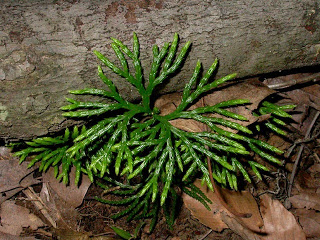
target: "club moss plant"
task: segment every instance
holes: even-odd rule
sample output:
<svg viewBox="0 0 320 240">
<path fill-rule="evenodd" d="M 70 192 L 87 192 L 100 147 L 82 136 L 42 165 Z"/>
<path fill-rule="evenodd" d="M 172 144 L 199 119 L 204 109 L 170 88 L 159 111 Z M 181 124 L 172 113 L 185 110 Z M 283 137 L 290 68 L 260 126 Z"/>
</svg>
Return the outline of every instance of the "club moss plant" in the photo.
<svg viewBox="0 0 320 240">
<path fill-rule="evenodd" d="M 133 37 L 133 45 L 130 50 L 122 41 L 112 38 L 111 46 L 120 63 L 119 67 L 100 52 L 93 51 L 105 67 L 120 76 L 137 90 L 142 98 L 140 102 L 129 102 L 118 91 L 114 83 L 105 73 L 102 66 L 98 66 L 98 74 L 108 89 L 87 88 L 69 91 L 75 95 L 92 95 L 101 97 L 100 102 L 84 101 L 66 98 L 70 104 L 62 107 L 64 117 L 88 120 L 87 127 L 68 129 L 60 136 L 36 138 L 21 145 L 15 154 L 20 157 L 20 163 L 28 156 L 33 156 L 29 166 L 33 166 L 36 162 L 40 162 L 40 171 L 45 171 L 50 167 L 54 167 L 56 176 L 68 184 L 71 166 L 76 168 L 76 184 L 81 178 L 81 173 L 86 174 L 101 187 L 108 189 L 112 186 L 116 186 L 112 193 L 123 197 L 119 200 L 98 199 L 99 201 L 115 205 L 127 205 L 124 210 L 111 217 L 116 218 L 128 215 L 128 219 L 153 218 L 150 228 L 154 227 L 160 207 L 164 210 L 168 224 L 172 225 L 177 214 L 176 209 L 181 202 L 179 193 L 181 190 L 200 201 L 208 208 L 209 199 L 196 187 L 192 183 L 196 177 L 202 179 L 209 189 L 214 190 L 209 177 L 210 171 L 216 183 L 238 190 L 238 180 L 242 178 L 251 183 L 248 168 L 261 179 L 260 171 L 268 171 L 267 167 L 257 162 L 250 155 L 254 153 L 279 166 L 282 162 L 275 156 L 283 154 L 281 150 L 267 143 L 254 138 L 253 131 L 234 120 L 247 121 L 245 117 L 228 110 L 228 108 L 251 103 L 245 99 L 235 99 L 218 103 L 212 106 L 204 106 L 191 110 L 187 109 L 209 91 L 213 91 L 222 84 L 235 78 L 235 73 L 212 81 L 212 76 L 218 65 L 217 58 L 207 71 L 203 72 L 200 61 L 197 62 L 191 78 L 185 86 L 181 96 L 181 102 L 173 112 L 164 115 L 154 105 L 155 89 L 173 76 L 182 66 L 191 45 L 187 41 L 178 53 L 178 34 L 175 34 L 172 43 L 165 43 L 161 49 L 156 45 L 152 47 L 153 57 L 149 74 L 145 76 L 139 58 L 140 50 L 138 38 L 134 32 Z M 267 126 L 281 134 L 285 132 L 275 125 L 285 125 L 285 119 L 292 117 L 283 110 L 295 107 L 291 105 L 279 106 L 265 101 L 256 114 L 271 114 L 273 122 Z M 186 132 L 170 124 L 171 119 L 192 119 L 205 124 L 208 130 L 201 132 Z M 221 117 L 209 117 L 208 113 L 215 113 Z M 212 169 L 208 169 L 207 159 L 210 159 Z M 236 129 L 236 133 L 225 129 Z"/>
</svg>

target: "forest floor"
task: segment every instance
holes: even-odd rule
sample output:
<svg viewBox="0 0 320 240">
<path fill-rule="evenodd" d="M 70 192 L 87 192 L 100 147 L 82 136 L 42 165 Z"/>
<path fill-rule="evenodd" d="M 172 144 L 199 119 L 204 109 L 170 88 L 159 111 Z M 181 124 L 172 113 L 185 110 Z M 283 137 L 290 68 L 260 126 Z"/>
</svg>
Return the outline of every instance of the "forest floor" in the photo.
<svg viewBox="0 0 320 240">
<path fill-rule="evenodd" d="M 152 233 L 148 232 L 149 220 L 138 229 L 139 222 L 135 221 L 127 222 L 124 218 L 115 221 L 110 218 L 112 214 L 118 212 L 121 207 L 103 204 L 95 200 L 95 196 L 104 196 L 108 194 L 84 177 L 79 188 L 73 185 L 65 186 L 54 179 L 51 170 L 41 175 L 35 168 L 27 169 L 27 163 L 18 164 L 17 158 L 13 157 L 8 148 L 0 146 L 0 194 L 1 211 L 0 239 L 22 239 L 100 240 L 121 239 L 111 227 L 115 226 L 133 235 L 138 230 L 138 239 L 205 240 L 231 239 L 235 240 L 248 239 L 276 240 L 303 239 L 320 240 L 320 85 L 310 80 L 320 80 L 320 74 L 313 69 L 297 70 L 298 73 L 277 73 L 256 78 L 268 86 L 277 86 L 280 104 L 288 103 L 298 105 L 292 114 L 293 120 L 287 128 L 288 135 L 284 138 L 271 133 L 267 134 L 263 133 L 258 137 L 279 148 L 284 150 L 286 159 L 284 166 L 279 169 L 270 166 L 271 172 L 263 177 L 263 182 L 253 177 L 253 183 L 240 185 L 242 192 L 236 193 L 226 190 L 220 190 L 227 203 L 232 205 L 238 212 L 251 212 L 253 217 L 246 219 L 235 216 L 217 202 L 210 205 L 211 212 L 205 209 L 201 203 L 184 196 L 184 203 L 172 229 L 167 226 L 165 218 L 161 212 L 155 229 Z M 217 200 L 215 195 L 203 189 L 207 196 L 213 201 Z"/>
</svg>

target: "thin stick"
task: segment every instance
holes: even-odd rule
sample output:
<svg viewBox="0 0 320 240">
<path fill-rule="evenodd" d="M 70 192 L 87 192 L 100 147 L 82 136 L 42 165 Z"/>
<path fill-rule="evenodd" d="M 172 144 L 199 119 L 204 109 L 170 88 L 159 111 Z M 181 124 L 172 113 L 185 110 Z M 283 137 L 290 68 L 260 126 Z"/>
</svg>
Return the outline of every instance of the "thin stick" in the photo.
<svg viewBox="0 0 320 240">
<path fill-rule="evenodd" d="M 316 83 L 314 82 L 320 81 L 320 73 L 317 73 L 303 78 L 297 79 L 291 79 L 287 81 L 275 84 L 267 84 L 268 87 L 272 89 L 282 89 L 294 86 L 294 85 L 306 83 L 312 82 Z"/>
<path fill-rule="evenodd" d="M 318 153 L 313 153 L 314 158 L 317 160 L 317 163 L 320 163 L 320 159 L 318 155 L 316 154 Z"/>
<path fill-rule="evenodd" d="M 197 240 L 203 240 L 214 230 L 211 229 L 201 237 Z"/>
<path fill-rule="evenodd" d="M 303 151 L 304 147 L 304 145 L 300 145 L 297 156 L 296 155 L 295 161 L 290 179 L 288 190 L 288 199 L 291 195 L 291 193 L 294 180 L 298 167 L 300 161 L 301 155 Z M 312 129 L 314 125 L 320 114 L 320 113 L 318 110 L 314 117 L 308 129 L 304 138 L 304 140 L 308 139 Z"/>
<path fill-rule="evenodd" d="M 50 223 L 52 226 L 52 227 L 56 228 L 57 226 L 56 222 L 53 220 L 48 211 L 46 207 L 46 206 L 41 199 L 34 191 L 32 187 L 28 187 L 27 189 L 23 190 L 23 193 L 27 196 L 29 200 L 31 200 L 37 210 L 39 210 L 43 215 Z"/>
</svg>

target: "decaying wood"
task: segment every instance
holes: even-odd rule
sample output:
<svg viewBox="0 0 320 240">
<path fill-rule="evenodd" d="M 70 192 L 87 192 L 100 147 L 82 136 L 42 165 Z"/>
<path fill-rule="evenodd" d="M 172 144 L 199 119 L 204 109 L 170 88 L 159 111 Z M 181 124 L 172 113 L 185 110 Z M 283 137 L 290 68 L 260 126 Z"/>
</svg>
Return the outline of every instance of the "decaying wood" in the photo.
<svg viewBox="0 0 320 240">
<path fill-rule="evenodd" d="M 292 0 L 276 1 L 216 1 L 209 1 L 129 0 L 82 1 L 76 0 L 61 1 L 37 0 L 30 1 L 26 0 L 19 1 L 3 0 L 0 6 L 1 23 L 0 28 L 0 138 L 7 139 L 28 138 L 41 135 L 58 130 L 74 123 L 63 119 L 59 107 L 66 104 L 65 99 L 68 90 L 86 87 L 102 87 L 96 73 L 97 62 L 91 50 L 98 50 L 115 60 L 109 45 L 111 36 L 119 38 L 129 45 L 133 30 L 138 34 L 141 44 L 141 58 L 147 74 L 150 67 L 151 55 L 151 46 L 156 43 L 161 46 L 166 41 L 171 41 L 174 32 L 179 32 L 182 43 L 188 40 L 193 42 L 191 53 L 179 75 L 166 85 L 162 92 L 173 92 L 181 89 L 191 75 L 197 60 L 202 60 L 205 70 L 217 56 L 220 60 L 219 76 L 238 71 L 240 77 L 287 69 L 319 64 L 320 40 L 319 22 L 320 18 L 318 0 L 296 1 Z M 137 99 L 137 94 L 132 88 L 116 77 L 111 75 L 122 94 L 129 99 Z"/>
</svg>

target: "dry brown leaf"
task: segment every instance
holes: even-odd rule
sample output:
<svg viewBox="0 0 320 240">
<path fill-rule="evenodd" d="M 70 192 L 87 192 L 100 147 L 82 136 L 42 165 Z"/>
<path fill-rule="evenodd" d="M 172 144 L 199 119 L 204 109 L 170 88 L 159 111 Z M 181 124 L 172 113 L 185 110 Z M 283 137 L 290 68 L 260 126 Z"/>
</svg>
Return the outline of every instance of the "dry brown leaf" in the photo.
<svg viewBox="0 0 320 240">
<path fill-rule="evenodd" d="M 320 185 L 320 179 L 317 175 L 317 173 L 311 173 L 305 170 L 301 170 L 298 175 L 296 180 L 295 181 L 296 185 L 299 184 L 302 189 L 303 192 L 304 190 L 310 192 L 308 191 L 316 192 L 316 189 L 318 189 Z"/>
<path fill-rule="evenodd" d="M 245 239 L 251 240 L 255 240 L 259 239 L 264 240 L 292 240 L 290 239 L 301 240 L 306 239 L 305 234 L 300 226 L 296 221 L 293 215 L 277 200 L 272 200 L 270 196 L 264 195 L 261 197 L 260 208 L 262 220 L 257 205 L 251 194 L 247 192 L 234 192 L 227 190 L 221 190 L 227 204 L 231 205 L 236 211 L 243 213 L 252 213 L 252 217 L 248 218 L 240 218 L 233 215 L 224 208 L 219 202 L 218 198 L 214 192 L 207 191 L 206 187 L 201 186 L 200 181 L 196 181 L 195 185 L 199 187 L 214 203 L 210 205 L 211 211 L 206 210 L 201 203 L 184 194 L 183 197 L 186 207 L 190 210 L 193 216 L 197 218 L 200 222 L 216 231 L 220 231 L 228 227 Z"/>
<path fill-rule="evenodd" d="M 254 232 L 261 232 L 261 228 L 263 227 L 263 221 L 260 214 L 258 205 L 251 193 L 247 191 L 233 191 L 226 189 L 221 189 L 221 193 L 223 196 L 227 204 L 232 206 L 237 212 L 242 213 L 247 213 L 252 214 L 252 216 L 248 218 L 244 218 L 236 217 L 231 214 L 228 214 L 231 216 L 235 218 L 240 224 L 244 226 L 248 229 Z"/>
<path fill-rule="evenodd" d="M 249 213 L 253 215 L 249 218 L 241 218 L 237 217 L 232 214 L 220 203 L 219 199 L 215 193 L 209 190 L 204 186 L 203 187 L 198 179 L 194 184 L 202 190 L 206 195 L 213 203 L 209 205 L 211 209 L 210 213 L 201 203 L 185 194 L 183 195 L 183 199 L 186 206 L 191 212 L 200 222 L 216 231 L 220 231 L 228 227 L 222 220 L 221 214 L 226 213 L 231 217 L 236 219 L 238 223 L 255 232 L 260 232 L 263 222 L 259 212 L 258 206 L 256 202 L 250 193 L 246 191 L 236 192 L 224 189 L 221 189 L 221 193 L 224 198 L 225 202 L 238 212 L 243 213 Z"/>
<path fill-rule="evenodd" d="M 261 196 L 260 207 L 261 214 L 264 222 L 263 232 L 264 231 L 266 235 L 262 235 L 259 237 L 263 240 L 291 240 L 293 239 L 298 240 L 302 240 L 306 239 L 305 233 L 303 231 L 301 227 L 297 222 L 295 218 L 292 213 L 287 210 L 278 200 L 274 200 L 266 194 Z"/>
<path fill-rule="evenodd" d="M 40 193 L 40 197 L 47 210 L 49 215 L 55 222 L 58 228 L 63 229 L 71 229 L 75 230 L 77 229 L 77 225 L 79 218 L 79 214 L 75 209 L 75 208 L 66 202 L 45 182 L 44 181 L 42 189 Z"/>
<path fill-rule="evenodd" d="M 299 222 L 301 225 L 307 237 L 319 237 L 320 235 L 320 212 L 313 210 L 297 209 L 295 213 L 295 215 L 299 217 Z"/>
<path fill-rule="evenodd" d="M 235 218 L 231 217 L 226 214 L 222 214 L 221 216 L 223 221 L 225 222 L 232 231 L 236 233 L 244 239 L 247 240 L 261 240 L 259 236 L 244 226 L 240 224 L 239 223 Z"/>
<path fill-rule="evenodd" d="M 86 194 L 88 189 L 91 184 L 90 180 L 87 176 L 83 174 L 81 178 L 81 184 L 77 187 L 74 182 L 75 174 L 75 168 L 72 168 L 69 177 L 70 180 L 68 185 L 66 185 L 62 182 L 57 180 L 54 176 L 54 171 L 51 167 L 47 172 L 43 174 L 43 182 L 44 182 L 48 183 L 53 190 L 57 194 L 67 203 L 75 208 L 82 204 L 83 199 Z"/>
<path fill-rule="evenodd" d="M 309 166 L 308 171 L 310 171 L 312 173 L 319 173 L 320 171 L 320 164 L 319 163 L 317 164 L 313 164 L 310 168 Z"/>
<path fill-rule="evenodd" d="M 320 111 L 320 84 L 314 84 L 309 86 L 301 88 L 295 89 L 281 93 L 280 95 L 287 99 L 290 99 L 290 104 L 294 104 L 298 106 L 295 109 L 296 114 L 293 114 L 293 120 L 297 123 L 293 123 L 292 126 L 299 130 L 302 135 L 305 135 L 313 118 L 311 110 L 317 110 L 313 112 Z M 296 74 L 295 78 L 304 77 L 304 76 L 300 74 Z"/>
<path fill-rule="evenodd" d="M 220 232 L 224 229 L 228 228 L 228 226 L 222 221 L 220 208 L 219 207 L 217 203 L 213 201 L 213 203 L 209 205 L 211 209 L 211 211 L 208 210 L 204 207 L 202 203 L 186 194 L 183 194 L 183 202 L 188 209 L 190 210 L 191 214 L 203 224 L 212 229 L 215 231 Z"/>
<path fill-rule="evenodd" d="M 296 104 L 301 105 L 305 105 L 310 106 L 318 110 L 320 110 L 320 85 L 318 84 L 313 84 L 313 85 L 302 88 L 291 90 L 293 91 L 286 92 L 284 93 L 285 97 L 289 98 Z"/>
<path fill-rule="evenodd" d="M 176 120 L 171 120 L 170 123 L 172 125 L 175 127 L 188 132 L 203 132 L 205 128 L 205 124 L 202 123 L 195 120 L 189 119 L 174 119 Z"/>
<path fill-rule="evenodd" d="M 319 212 L 320 208 L 320 193 L 309 193 L 303 192 L 301 193 L 293 196 L 289 198 L 289 200 L 294 208 L 302 208 L 318 210 Z"/>
<path fill-rule="evenodd" d="M 310 127 L 314 124 L 314 119 L 318 113 L 319 110 L 313 108 L 308 105 L 297 105 L 296 103 L 297 107 L 295 108 L 295 112 L 299 114 L 293 114 L 293 118 L 294 122 L 291 125 L 299 131 L 301 135 L 306 137 L 308 138 L 313 136 L 306 136 L 308 132 Z"/>
<path fill-rule="evenodd" d="M 54 221 L 48 212 L 48 210 L 47 208 L 41 199 L 31 186 L 26 189 L 22 191 L 26 196 L 28 200 L 29 201 L 34 205 L 35 209 L 41 213 L 45 219 L 49 222 L 52 227 L 56 228 L 57 226 L 56 222 Z"/>
<path fill-rule="evenodd" d="M 38 217 L 31 213 L 30 212 L 27 208 L 20 206 L 16 205 L 14 201 L 6 201 L 1 204 L 1 211 L 0 213 L 1 217 L 1 221 L 0 232 L 18 236 L 20 235 L 24 227 L 29 227 L 33 230 L 35 230 L 45 225 Z"/>
<path fill-rule="evenodd" d="M 268 140 L 268 144 L 270 144 L 285 152 L 288 149 L 292 146 L 292 143 L 287 140 L 282 137 L 284 136 L 280 136 L 276 134 L 271 133 L 269 136 Z"/>
<path fill-rule="evenodd" d="M 39 183 L 39 181 L 33 177 L 32 173 L 34 170 L 34 168 L 27 168 L 28 163 L 26 161 L 19 165 L 19 159 L 12 156 L 9 148 L 4 147 L 0 147 L 0 192 L 4 194 L 0 194 L 0 204 L 19 192 L 25 188 L 31 185 Z"/>
</svg>

